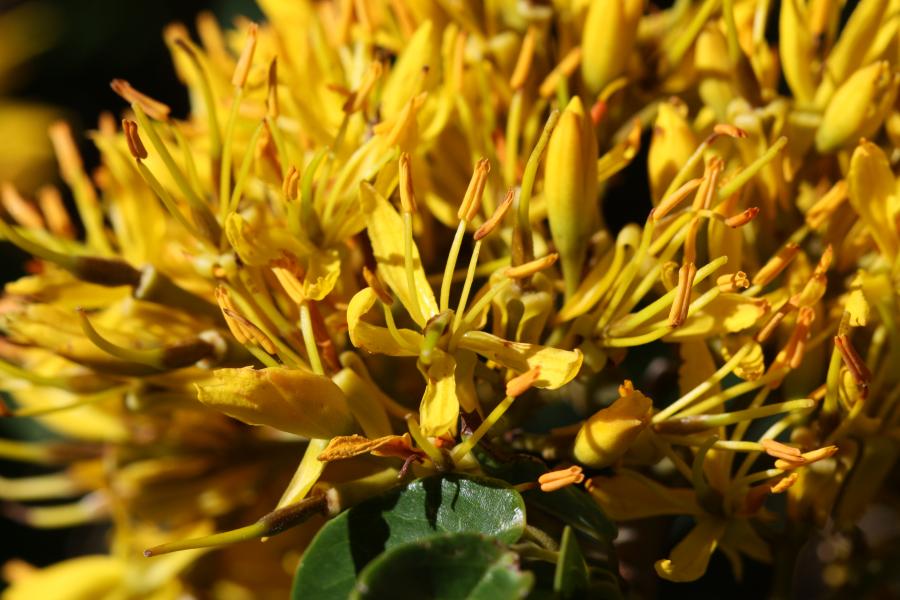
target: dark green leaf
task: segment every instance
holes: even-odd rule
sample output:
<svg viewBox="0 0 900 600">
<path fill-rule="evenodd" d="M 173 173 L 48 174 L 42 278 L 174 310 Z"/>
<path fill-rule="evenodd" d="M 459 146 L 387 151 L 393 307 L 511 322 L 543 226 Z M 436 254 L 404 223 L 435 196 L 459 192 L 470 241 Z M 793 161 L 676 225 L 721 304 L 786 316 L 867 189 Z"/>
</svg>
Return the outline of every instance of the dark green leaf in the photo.
<svg viewBox="0 0 900 600">
<path fill-rule="evenodd" d="M 588 571 L 576 537 L 571 526 L 566 526 L 563 532 L 560 548 L 559 559 L 557 563 L 554 579 L 554 590 L 564 599 L 578 598 L 583 596 L 588 586 Z"/>
<path fill-rule="evenodd" d="M 549 493 L 536 490 L 524 492 L 526 502 L 559 519 L 607 546 L 617 535 L 617 529 L 587 492 L 572 485 Z M 491 456 L 481 448 L 475 448 L 474 453 L 485 471 L 490 475 L 504 480 L 513 485 L 537 480 L 540 476 L 548 471 L 546 465 L 538 459 L 522 454 L 514 455 L 507 461 L 501 461 Z"/>
<path fill-rule="evenodd" d="M 430 599 L 451 600 L 513 600 L 525 597 L 533 583 L 531 574 L 518 570 L 518 556 L 497 542 L 479 534 L 469 533 L 438 534 L 438 535 L 394 547 L 373 560 L 362 572 L 350 598 L 354 600 L 380 599 L 385 598 L 426 600 Z"/>
<path fill-rule="evenodd" d="M 372 560 L 387 549 L 442 532 L 472 532 L 494 537 L 505 544 L 515 542 L 523 533 L 525 522 L 525 508 L 521 494 L 498 481 L 448 475 L 424 478 L 396 488 L 347 510 L 327 523 L 313 540 L 304 554 L 294 579 L 293 598 L 306 600 L 345 599 L 352 589 L 358 573 Z"/>
</svg>

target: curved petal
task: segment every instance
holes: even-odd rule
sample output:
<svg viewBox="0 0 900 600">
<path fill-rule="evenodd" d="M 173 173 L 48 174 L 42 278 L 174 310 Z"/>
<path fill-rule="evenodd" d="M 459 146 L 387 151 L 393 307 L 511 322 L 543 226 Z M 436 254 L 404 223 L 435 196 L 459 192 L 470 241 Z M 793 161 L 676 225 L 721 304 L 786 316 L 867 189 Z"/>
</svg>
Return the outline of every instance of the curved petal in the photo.
<svg viewBox="0 0 900 600">
<path fill-rule="evenodd" d="M 693 581 L 701 577 L 706 571 L 711 556 L 725 530 L 726 522 L 710 518 L 706 518 L 701 520 L 673 550 L 669 558 L 657 561 L 655 565 L 656 571 L 659 576 L 670 581 L 681 582 Z"/>
<path fill-rule="evenodd" d="M 455 376 L 456 362 L 452 356 L 436 348 L 432 354 L 432 363 L 426 367 L 420 363 L 419 367 L 427 379 L 426 389 L 420 405 L 420 418 L 422 432 L 429 436 L 438 437 L 455 433 L 459 409 L 459 401 L 457 397 Z"/>
<path fill-rule="evenodd" d="M 459 346 L 473 351 L 517 372 L 524 372 L 540 366 L 540 377 L 533 385 L 540 388 L 556 389 L 572 380 L 579 372 L 583 359 L 582 353 L 578 349 L 570 351 L 533 344 L 512 342 L 481 331 L 469 331 L 462 336 Z"/>
<path fill-rule="evenodd" d="M 399 334 L 404 342 L 402 345 L 394 338 L 386 327 L 372 325 L 363 321 L 361 317 L 370 310 L 378 298 L 372 288 L 364 288 L 353 296 L 347 308 L 347 316 L 349 336 L 354 346 L 375 354 L 383 354 L 393 356 L 416 356 L 422 340 L 422 336 L 417 332 L 407 329 L 398 329 Z"/>
</svg>

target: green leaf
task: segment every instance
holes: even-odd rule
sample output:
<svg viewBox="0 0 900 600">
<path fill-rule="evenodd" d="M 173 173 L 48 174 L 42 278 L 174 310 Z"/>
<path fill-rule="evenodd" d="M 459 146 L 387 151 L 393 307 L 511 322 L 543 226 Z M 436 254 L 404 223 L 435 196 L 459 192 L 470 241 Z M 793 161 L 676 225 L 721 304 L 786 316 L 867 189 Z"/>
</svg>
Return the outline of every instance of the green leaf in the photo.
<svg viewBox="0 0 900 600">
<path fill-rule="evenodd" d="M 473 532 L 493 537 L 504 543 L 513 543 L 523 534 L 525 523 L 525 506 L 520 494 L 499 481 L 447 475 L 424 478 L 396 488 L 353 507 L 331 520 L 321 529 L 304 554 L 294 579 L 292 597 L 297 600 L 345 599 L 351 591 L 357 576 L 374 558 L 389 548 L 444 532 Z"/>
<path fill-rule="evenodd" d="M 617 535 L 617 529 L 587 492 L 574 486 L 569 486 L 550 493 L 534 490 L 525 492 L 524 497 L 527 503 L 559 519 L 604 545 L 610 545 Z M 507 461 L 501 461 L 489 454 L 479 446 L 472 450 L 485 472 L 514 485 L 537 480 L 540 476 L 548 471 L 546 465 L 538 459 L 525 455 L 514 455 Z"/>
<path fill-rule="evenodd" d="M 458 600 L 511 600 L 525 597 L 533 582 L 533 575 L 519 570 L 517 555 L 498 543 L 482 535 L 473 533 L 451 533 L 438 535 L 397 546 L 385 552 L 369 564 L 362 572 L 350 598 L 356 600 L 391 598 Z"/>
<path fill-rule="evenodd" d="M 557 563 L 554 579 L 554 591 L 558 593 L 561 598 L 566 599 L 582 597 L 588 588 L 588 570 L 575 535 L 571 526 L 566 526 L 563 531 L 560 547 L 559 559 Z"/>
</svg>

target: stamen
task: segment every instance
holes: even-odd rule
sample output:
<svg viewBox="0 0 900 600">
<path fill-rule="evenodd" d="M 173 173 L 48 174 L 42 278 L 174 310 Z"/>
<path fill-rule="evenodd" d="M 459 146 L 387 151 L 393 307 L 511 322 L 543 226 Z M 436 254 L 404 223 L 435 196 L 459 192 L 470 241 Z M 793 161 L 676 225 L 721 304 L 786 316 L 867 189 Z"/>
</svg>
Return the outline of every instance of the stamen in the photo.
<svg viewBox="0 0 900 600">
<path fill-rule="evenodd" d="M 719 177 L 724 167 L 724 161 L 718 157 L 712 157 L 706 165 L 701 188 L 695 196 L 692 208 L 696 211 L 711 208 L 712 196 L 715 194 L 718 183 Z"/>
<path fill-rule="evenodd" d="M 542 492 L 552 492 L 574 484 L 579 484 L 584 481 L 585 477 L 581 466 L 573 466 L 566 469 L 562 469 L 548 472 L 540 476 L 538 480 Z"/>
<path fill-rule="evenodd" d="M 364 266 L 363 269 L 363 277 L 367 284 L 375 293 L 381 302 L 387 306 L 393 305 L 393 298 L 384 287 L 377 275 Z"/>
<path fill-rule="evenodd" d="M 797 255 L 800 250 L 799 246 L 793 242 L 788 242 L 762 267 L 752 280 L 753 286 L 765 286 L 777 277 L 789 264 Z"/>
<path fill-rule="evenodd" d="M 271 338 L 252 322 L 248 319 L 235 311 L 228 309 L 222 309 L 226 318 L 226 322 L 230 319 L 237 322 L 249 340 L 255 342 L 271 355 L 276 355 L 279 350 Z"/>
<path fill-rule="evenodd" d="M 705 431 L 713 428 L 726 426 L 741 422 L 754 420 L 782 413 L 805 410 L 814 407 L 816 402 L 810 399 L 800 399 L 743 410 L 713 414 L 697 414 L 675 418 L 653 424 L 655 430 L 660 433 L 666 433 L 687 434 Z"/>
<path fill-rule="evenodd" d="M 716 285 L 723 293 L 736 292 L 741 289 L 745 289 L 749 287 L 750 283 L 746 273 L 742 271 L 739 271 L 735 273 L 722 275 L 716 279 Z"/>
<path fill-rule="evenodd" d="M 676 289 L 676 294 L 669 314 L 668 321 L 670 327 L 678 327 L 682 325 L 687 317 L 688 311 L 690 305 L 691 291 L 694 279 L 696 275 L 696 268 L 693 262 L 689 262 L 681 267 L 678 278 L 678 286 Z"/>
<path fill-rule="evenodd" d="M 303 285 L 300 280 L 303 276 L 302 270 L 299 265 L 293 257 L 285 254 L 281 258 L 270 261 L 270 269 L 293 302 L 300 304 L 305 303 L 306 297 L 303 289 Z"/>
<path fill-rule="evenodd" d="M 846 180 L 842 179 L 833 185 L 831 189 L 827 192 L 808 209 L 805 216 L 806 223 L 812 228 L 817 229 L 833 214 L 848 197 Z"/>
<path fill-rule="evenodd" d="M 507 193 L 503 201 L 492 214 L 476 231 L 473 237 L 476 242 L 480 241 L 491 233 L 500 224 L 513 202 L 515 195 L 515 191 L 511 188 Z"/>
<path fill-rule="evenodd" d="M 257 43 L 258 27 L 256 23 L 251 23 L 249 27 L 244 47 L 235 68 L 232 79 L 232 83 L 236 88 L 241 88 L 245 85 L 252 63 L 253 57 Z"/>
<path fill-rule="evenodd" d="M 381 61 L 375 60 L 371 64 L 363 77 L 357 90 L 356 90 L 349 95 L 343 106 L 343 110 L 347 115 L 364 109 L 368 97 L 384 70 Z"/>
<path fill-rule="evenodd" d="M 508 382 L 506 386 L 506 396 L 517 397 L 525 393 L 540 377 L 541 370 L 540 366 L 536 366 L 528 371 L 515 377 Z"/>
<path fill-rule="evenodd" d="M 300 304 L 300 327 L 309 362 L 313 372 L 320 375 L 326 374 L 319 354 L 310 314 L 309 303 L 305 301 Z"/>
<path fill-rule="evenodd" d="M 737 228 L 747 224 L 755 218 L 761 210 L 757 207 L 751 207 L 740 213 L 726 218 L 724 222 L 728 226 L 732 228 Z"/>
<path fill-rule="evenodd" d="M 526 164 L 521 183 L 516 227 L 514 231 L 512 249 L 512 263 L 516 265 L 533 259 L 533 242 L 530 218 L 530 201 L 536 176 L 540 161 L 553 130 L 559 120 L 561 114 L 559 110 L 552 110 L 539 138 Z"/>
<path fill-rule="evenodd" d="M 140 105 L 144 112 L 153 118 L 160 121 L 168 121 L 171 110 L 167 105 L 144 94 L 133 88 L 129 82 L 123 79 L 113 79 L 110 85 L 114 92 L 131 104 L 136 104 Z"/>
<path fill-rule="evenodd" d="M 405 419 L 409 431 L 418 446 L 430 459 L 436 468 L 442 468 L 445 464 L 445 460 L 444 456 L 438 448 L 423 433 L 415 416 L 411 413 L 406 415 Z"/>
<path fill-rule="evenodd" d="M 760 172 L 764 166 L 773 160 L 774 158 L 788 142 L 787 138 L 782 136 L 764 153 L 758 158 L 744 169 L 738 173 L 729 181 L 719 188 L 718 198 L 722 199 L 727 198 L 733 194 Z"/>
<path fill-rule="evenodd" d="M 11 183 L 7 182 L 3 182 L 0 192 L 0 196 L 3 206 L 16 222 L 28 229 L 44 230 L 45 226 L 43 218 L 34 205 L 25 200 Z"/>
<path fill-rule="evenodd" d="M 704 180 L 703 178 L 695 178 L 685 183 L 664 198 L 652 212 L 652 219 L 658 221 L 670 213 L 675 208 L 692 192 L 697 189 Z"/>
<path fill-rule="evenodd" d="M 738 139 L 743 139 L 748 137 L 748 133 L 744 130 L 731 124 L 727 124 L 717 123 L 713 128 L 714 133 L 720 135 L 726 135 Z"/>
<path fill-rule="evenodd" d="M 59 191 L 55 186 L 49 185 L 45 185 L 40 188 L 37 193 L 38 203 L 45 219 L 48 227 L 53 234 L 64 239 L 74 239 L 74 227 L 63 202 L 62 197 Z"/>
<path fill-rule="evenodd" d="M 768 340 L 786 316 L 799 307 L 794 296 L 776 311 L 769 320 L 757 334 L 754 338 L 758 343 L 763 343 Z"/>
<path fill-rule="evenodd" d="M 401 209 L 403 213 L 413 213 L 417 212 L 417 206 L 413 184 L 410 168 L 410 158 L 408 153 L 405 152 L 400 154 L 399 165 L 399 188 L 401 203 Z"/>
<path fill-rule="evenodd" d="M 552 253 L 546 256 L 515 267 L 506 268 L 504 274 L 507 278 L 514 279 L 520 279 L 528 277 L 548 268 L 557 262 L 559 255 L 558 253 Z"/>
<path fill-rule="evenodd" d="M 468 186 L 463 200 L 458 211 L 458 218 L 464 221 L 469 222 L 474 219 L 480 210 L 484 190 L 488 175 L 490 171 L 490 164 L 489 160 L 485 158 L 481 158 L 476 165 L 475 170 Z"/>
<path fill-rule="evenodd" d="M 137 124 L 129 119 L 123 119 L 122 122 L 123 131 L 129 151 L 134 158 L 139 160 L 146 159 L 148 155 L 147 151 L 138 133 Z"/>
<path fill-rule="evenodd" d="M 862 397 L 866 397 L 868 392 L 868 388 L 872 378 L 871 373 L 861 356 L 857 352 L 847 335 L 842 334 L 834 337 L 834 343 L 841 356 L 860 392 Z"/>
<path fill-rule="evenodd" d="M 812 451 L 806 452 L 801 455 L 802 461 L 799 462 L 795 461 L 780 459 L 775 461 L 775 468 L 785 470 L 791 470 L 801 466 L 805 466 L 832 456 L 838 451 L 838 447 L 834 445 L 830 445 Z"/>
<path fill-rule="evenodd" d="M 582 50 L 579 45 L 571 50 L 560 60 L 552 71 L 546 77 L 539 87 L 539 95 L 543 98 L 550 98 L 557 90 L 560 84 L 564 82 L 577 69 L 581 62 L 582 56 Z"/>
<path fill-rule="evenodd" d="M 510 81 L 510 86 L 514 91 L 518 91 L 525 85 L 533 62 L 536 39 L 538 31 L 537 26 L 531 25 L 526 32 L 521 45 L 520 50 Z"/>
<path fill-rule="evenodd" d="M 768 455 L 776 458 L 791 459 L 796 459 L 801 457 L 801 451 L 797 448 L 781 443 L 773 439 L 764 439 L 759 442 Z"/>
<path fill-rule="evenodd" d="M 781 479 L 770 488 L 771 493 L 776 494 L 783 493 L 793 486 L 799 478 L 799 473 L 794 472 Z"/>
<path fill-rule="evenodd" d="M 246 344 L 250 342 L 251 334 L 245 330 L 242 323 L 233 317 L 237 311 L 226 289 L 221 285 L 216 288 L 215 293 L 216 299 L 225 319 L 226 324 L 234 337 L 240 344 Z"/>
</svg>

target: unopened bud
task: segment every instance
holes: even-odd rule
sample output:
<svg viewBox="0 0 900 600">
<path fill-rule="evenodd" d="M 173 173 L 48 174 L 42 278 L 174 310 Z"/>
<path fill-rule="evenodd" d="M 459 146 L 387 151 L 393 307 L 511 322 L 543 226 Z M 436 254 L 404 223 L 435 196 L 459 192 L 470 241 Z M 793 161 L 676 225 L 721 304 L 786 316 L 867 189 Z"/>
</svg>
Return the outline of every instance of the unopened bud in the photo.
<svg viewBox="0 0 900 600">
<path fill-rule="evenodd" d="M 632 389 L 624 388 L 625 394 L 621 396 L 608 407 L 597 412 L 582 426 L 577 435 L 574 447 L 574 457 L 581 464 L 595 468 L 603 468 L 611 465 L 623 455 L 648 424 L 652 413 L 652 401 L 640 392 Z"/>
</svg>

